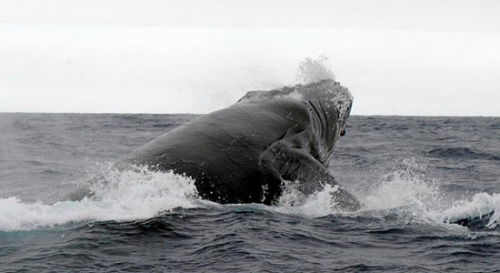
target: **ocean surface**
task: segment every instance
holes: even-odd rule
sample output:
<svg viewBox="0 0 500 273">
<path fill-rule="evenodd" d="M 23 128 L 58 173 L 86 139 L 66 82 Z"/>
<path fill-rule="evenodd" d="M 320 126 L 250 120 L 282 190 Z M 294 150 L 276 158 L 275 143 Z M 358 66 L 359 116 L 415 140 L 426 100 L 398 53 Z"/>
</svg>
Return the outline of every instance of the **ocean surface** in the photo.
<svg viewBox="0 0 500 273">
<path fill-rule="evenodd" d="M 195 115 L 40 114 L 0 113 L 0 272 L 341 272 L 500 272 L 500 118 L 462 117 L 400 117 L 354 116 L 349 119 L 346 135 L 339 140 L 329 169 L 337 179 L 364 204 L 358 212 L 340 212 L 328 199 L 330 188 L 311 196 L 301 196 L 291 183 L 284 183 L 285 193 L 276 205 L 244 204 L 221 205 L 197 198 L 192 181 L 169 173 L 154 173 L 145 169 L 118 172 L 109 168 L 113 162 L 158 136 L 192 119 Z M 67 195 L 79 187 L 89 187 L 97 193 L 93 198 L 67 202 Z"/>
</svg>

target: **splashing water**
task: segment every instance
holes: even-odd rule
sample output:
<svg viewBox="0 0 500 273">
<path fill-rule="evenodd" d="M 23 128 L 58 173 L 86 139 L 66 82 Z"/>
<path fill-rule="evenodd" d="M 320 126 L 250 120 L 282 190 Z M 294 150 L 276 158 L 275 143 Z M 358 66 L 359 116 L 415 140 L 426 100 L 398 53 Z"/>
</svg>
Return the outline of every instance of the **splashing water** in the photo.
<svg viewBox="0 0 500 273">
<path fill-rule="evenodd" d="M 438 181 L 428 179 L 425 175 L 427 166 L 419 162 L 413 157 L 402 161 L 404 165 L 381 176 L 381 182 L 375 185 L 365 193 L 356 193 L 357 196 L 362 203 L 362 210 L 355 212 L 344 212 L 338 209 L 332 200 L 330 195 L 338 189 L 327 184 L 322 190 L 310 195 L 305 195 L 298 190 L 298 183 L 285 181 L 283 185 L 283 193 L 275 206 L 271 207 L 262 206 L 263 209 L 284 214 L 293 214 L 305 217 L 323 217 L 328 215 L 351 216 L 363 216 L 368 214 L 372 217 L 384 218 L 388 215 L 396 215 L 400 221 L 435 225 L 447 227 L 454 229 L 459 225 L 448 225 L 461 220 L 474 219 L 484 217 L 489 217 L 489 222 L 478 229 L 493 229 L 498 226 L 500 215 L 500 195 L 496 194 L 478 193 L 474 195 L 469 199 L 465 198 L 458 200 L 453 200 L 448 193 L 441 190 Z"/>
<path fill-rule="evenodd" d="M 410 158 L 402 161 L 403 165 L 396 170 L 391 171 L 382 177 L 382 182 L 370 189 L 369 193 L 361 194 L 359 197 L 364 206 L 358 213 L 367 213 L 378 215 L 383 218 L 385 213 L 395 213 L 401 216 L 401 220 L 412 222 L 443 225 L 463 221 L 468 222 L 485 217 L 490 217 L 488 223 L 478 229 L 486 228 L 492 229 L 497 227 L 500 215 L 500 195 L 496 194 L 478 193 L 469 198 L 462 197 L 462 199 L 457 200 L 453 200 L 447 192 L 442 191 L 437 181 L 427 178 L 425 174 L 427 168 L 424 164 L 420 163 L 414 158 Z"/>
<path fill-rule="evenodd" d="M 319 217 L 342 212 L 337 208 L 337 204 L 332 199 L 332 194 L 338 190 L 338 186 L 325 185 L 323 189 L 310 195 L 306 195 L 299 190 L 298 189 L 298 182 L 284 181 L 282 186 L 283 188 L 283 192 L 275 207 L 270 209 L 277 212 L 287 214 L 295 214 L 310 217 Z"/>
<path fill-rule="evenodd" d="M 296 77 L 299 82 L 303 84 L 308 84 L 325 80 L 329 79 L 334 80 L 335 78 L 330 65 L 329 64 L 329 58 L 323 55 L 317 59 L 313 59 L 309 58 L 309 57 L 299 63 L 299 65 Z"/>
<path fill-rule="evenodd" d="M 400 169 L 392 171 L 382 177 L 382 182 L 372 189 L 371 194 L 365 197 L 363 201 L 367 208 L 376 210 L 389 209 L 407 206 L 425 207 L 431 209 L 438 209 L 442 207 L 444 194 L 440 191 L 439 187 L 435 181 L 429 180 L 419 174 L 416 170 L 422 166 L 413 159 L 403 160 L 404 166 Z"/>
<path fill-rule="evenodd" d="M 6 231 L 13 230 L 28 230 L 46 226 L 62 225 L 75 222 L 116 220 L 121 221 L 147 219 L 155 216 L 161 212 L 170 210 L 178 207 L 189 208 L 197 207 L 196 200 L 197 191 L 191 180 L 184 177 L 168 173 L 150 172 L 144 168 L 139 171 L 111 171 L 105 174 L 106 183 L 102 182 L 92 185 L 95 196 L 91 198 L 85 198 L 79 201 L 62 201 L 51 204 L 44 204 L 39 202 L 30 204 L 24 203 L 15 197 L 0 199 L 0 230 Z"/>
<path fill-rule="evenodd" d="M 485 226 L 486 228 L 493 229 L 497 227 L 500 220 L 500 195 L 496 194 L 478 193 L 474 195 L 470 201 L 464 200 L 457 201 L 451 208 L 444 210 L 441 214 L 440 220 L 447 223 L 459 221 L 463 219 L 473 219 L 475 218 L 480 219 L 489 217 L 489 221 Z"/>
<path fill-rule="evenodd" d="M 88 187 L 96 194 L 91 198 L 85 198 L 79 201 L 61 201 L 53 204 L 35 203 L 24 203 L 16 197 L 0 199 L 0 231 L 25 230 L 82 222 L 115 220 L 122 221 L 148 219 L 176 208 L 218 207 L 222 205 L 198 199 L 193 181 L 185 177 L 170 173 L 152 172 L 143 167 L 128 171 L 106 170 L 103 178 Z M 489 221 L 485 227 L 492 229 L 498 226 L 500 215 L 500 194 L 477 193 L 470 199 L 450 200 L 447 194 L 441 191 L 438 184 L 422 175 L 425 171 L 425 167 L 413 159 L 402 160 L 404 165 L 381 176 L 381 181 L 366 192 L 356 194 L 364 206 L 357 212 L 342 212 L 332 200 L 331 196 L 338 188 L 327 184 L 322 190 L 310 195 L 306 195 L 299 191 L 297 182 L 283 182 L 283 193 L 274 207 L 260 204 L 240 204 L 228 206 L 252 207 L 278 213 L 300 215 L 306 217 L 321 217 L 329 215 L 363 215 L 368 213 L 373 217 L 384 217 L 387 213 L 399 215 L 399 220 L 443 225 L 463 219 L 489 217 Z"/>
</svg>

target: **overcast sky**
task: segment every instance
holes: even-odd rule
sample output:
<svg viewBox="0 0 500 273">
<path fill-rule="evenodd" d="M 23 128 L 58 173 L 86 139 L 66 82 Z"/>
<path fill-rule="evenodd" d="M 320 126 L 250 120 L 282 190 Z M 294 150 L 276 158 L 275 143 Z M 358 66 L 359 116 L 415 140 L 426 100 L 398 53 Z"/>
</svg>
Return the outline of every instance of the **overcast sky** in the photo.
<svg viewBox="0 0 500 273">
<path fill-rule="evenodd" d="M 205 113 L 230 105 L 249 90 L 266 89 L 297 83 L 296 74 L 299 62 L 307 58 L 328 57 L 337 80 L 350 89 L 355 98 L 352 115 L 395 115 L 500 116 L 500 0 L 418 0 L 280 1 L 202 0 L 198 1 L 132 0 L 0 0 L 0 112 L 82 112 L 105 113 Z"/>
</svg>

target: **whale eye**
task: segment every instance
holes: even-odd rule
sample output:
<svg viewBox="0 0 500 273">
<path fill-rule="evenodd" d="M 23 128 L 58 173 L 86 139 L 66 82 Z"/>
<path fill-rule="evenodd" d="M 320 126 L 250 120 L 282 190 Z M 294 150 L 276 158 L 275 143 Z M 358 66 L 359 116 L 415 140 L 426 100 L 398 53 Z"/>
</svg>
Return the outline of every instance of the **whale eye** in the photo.
<svg viewBox="0 0 500 273">
<path fill-rule="evenodd" d="M 344 136 L 346 133 L 345 129 L 342 129 L 340 132 L 340 136 Z"/>
</svg>

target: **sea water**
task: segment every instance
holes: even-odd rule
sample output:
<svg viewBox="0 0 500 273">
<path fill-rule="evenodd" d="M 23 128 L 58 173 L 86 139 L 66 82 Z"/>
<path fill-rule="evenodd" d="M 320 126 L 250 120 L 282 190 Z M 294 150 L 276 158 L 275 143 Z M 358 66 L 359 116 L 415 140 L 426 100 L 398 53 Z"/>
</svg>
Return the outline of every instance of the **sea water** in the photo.
<svg viewBox="0 0 500 273">
<path fill-rule="evenodd" d="M 310 196 L 303 196 L 290 181 L 283 183 L 284 193 L 275 205 L 247 204 L 221 205 L 198 198 L 194 182 L 187 178 L 169 173 L 151 172 L 144 168 L 126 171 L 114 171 L 110 164 L 138 147 L 195 117 L 190 115 L 39 114 L 0 114 L 0 272 L 330 272 L 334 271 L 413 272 L 491 272 L 500 270 L 500 139 L 500 118 L 470 117 L 402 117 L 352 116 L 348 122 L 347 133 L 337 144 L 329 169 L 339 182 L 362 202 L 362 210 L 355 212 L 340 212 L 329 199 L 331 186 Z M 95 196 L 77 201 L 67 201 L 68 193 L 85 186 L 95 192 Z"/>
</svg>

